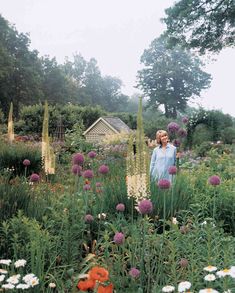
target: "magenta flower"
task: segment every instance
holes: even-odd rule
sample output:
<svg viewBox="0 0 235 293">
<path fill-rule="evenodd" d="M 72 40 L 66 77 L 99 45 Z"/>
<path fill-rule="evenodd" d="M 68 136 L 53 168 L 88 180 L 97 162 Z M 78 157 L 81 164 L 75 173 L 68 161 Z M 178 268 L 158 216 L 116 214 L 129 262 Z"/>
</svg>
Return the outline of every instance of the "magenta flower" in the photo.
<svg viewBox="0 0 235 293">
<path fill-rule="evenodd" d="M 140 271 L 136 268 L 134 267 L 130 269 L 129 274 L 130 276 L 134 278 L 138 278 L 140 275 Z"/>
<path fill-rule="evenodd" d="M 170 166 L 168 170 L 168 173 L 171 175 L 175 175 L 177 172 L 177 167 L 175 166 Z"/>
<path fill-rule="evenodd" d="M 115 234 L 113 239 L 114 243 L 119 245 L 124 243 L 125 239 L 125 237 L 123 233 L 122 232 L 119 232 L 115 233 Z"/>
<path fill-rule="evenodd" d="M 187 124 L 189 120 L 188 117 L 183 117 L 182 120 L 183 123 L 186 124 Z"/>
<path fill-rule="evenodd" d="M 120 203 L 116 205 L 116 211 L 120 212 L 124 212 L 125 210 L 125 205 L 122 203 Z"/>
<path fill-rule="evenodd" d="M 208 180 L 208 183 L 214 186 L 219 185 L 220 185 L 221 181 L 220 177 L 216 175 L 211 176 Z"/>
<path fill-rule="evenodd" d="M 75 153 L 77 154 L 74 154 L 72 159 L 73 163 L 73 164 L 77 164 L 78 165 L 83 164 L 84 160 L 84 158 L 83 154 L 79 153 Z"/>
<path fill-rule="evenodd" d="M 99 173 L 103 174 L 107 174 L 109 171 L 109 167 L 106 165 L 101 165 L 98 170 L 99 172 Z"/>
<path fill-rule="evenodd" d="M 139 213 L 143 215 L 151 213 L 153 209 L 153 206 L 151 201 L 147 199 L 145 199 L 141 200 L 138 204 L 138 207 Z"/>
<path fill-rule="evenodd" d="M 160 189 L 169 189 L 171 185 L 170 181 L 167 179 L 160 179 L 157 184 Z"/>
<path fill-rule="evenodd" d="M 182 128 L 180 128 L 177 133 L 178 133 L 179 136 L 183 138 L 187 136 L 187 132 L 186 129 Z"/>
<path fill-rule="evenodd" d="M 94 174 L 92 170 L 85 170 L 83 173 L 83 177 L 85 178 L 89 178 L 90 179 L 94 177 Z"/>
<path fill-rule="evenodd" d="M 40 176 L 38 174 L 34 173 L 30 176 L 30 181 L 33 182 L 38 182 L 40 180 Z"/>
<path fill-rule="evenodd" d="M 91 214 L 89 214 L 85 215 L 85 219 L 84 217 L 86 223 L 90 223 L 93 222 L 94 218 L 93 217 Z"/>
<path fill-rule="evenodd" d="M 30 160 L 26 159 L 23 160 L 23 165 L 27 167 L 28 166 L 31 164 Z"/>
<path fill-rule="evenodd" d="M 91 188 L 90 184 L 86 184 L 83 186 L 83 190 L 86 191 L 90 190 Z"/>
<path fill-rule="evenodd" d="M 167 127 L 167 128 L 170 133 L 174 133 L 178 131 L 180 127 L 177 123 L 173 122 L 170 122 Z"/>
<path fill-rule="evenodd" d="M 76 164 L 72 166 L 72 170 L 71 170 L 74 175 L 82 176 L 81 175 L 82 167 L 79 165 Z"/>
<path fill-rule="evenodd" d="M 96 182 L 95 186 L 96 184 L 96 187 L 101 187 L 102 186 L 101 182 Z"/>
<path fill-rule="evenodd" d="M 96 157 L 96 153 L 97 152 L 91 151 L 88 153 L 88 157 L 92 159 Z"/>
<path fill-rule="evenodd" d="M 176 139 L 173 140 L 173 144 L 175 147 L 179 147 L 181 144 L 180 140 Z"/>
</svg>

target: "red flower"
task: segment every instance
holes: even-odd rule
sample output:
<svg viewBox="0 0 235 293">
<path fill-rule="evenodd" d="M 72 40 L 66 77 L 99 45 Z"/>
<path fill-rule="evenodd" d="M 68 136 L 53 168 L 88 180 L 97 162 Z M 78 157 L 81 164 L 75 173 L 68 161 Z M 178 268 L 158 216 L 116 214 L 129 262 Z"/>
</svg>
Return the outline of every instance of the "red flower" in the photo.
<svg viewBox="0 0 235 293">
<path fill-rule="evenodd" d="M 99 285 L 97 293 L 113 293 L 113 284 L 111 283 L 107 286 L 101 285 L 101 284 Z"/>
<path fill-rule="evenodd" d="M 82 281 L 84 280 L 82 280 L 78 282 L 77 287 L 78 289 L 82 291 L 86 291 L 90 289 L 93 289 L 94 288 L 96 283 L 95 280 L 91 279 L 87 279 L 87 280 Z"/>
<path fill-rule="evenodd" d="M 91 280 L 92 279 L 96 281 L 103 282 L 107 281 L 109 277 L 109 272 L 105 269 L 101 267 L 95 266 L 97 267 L 93 267 L 89 272 L 89 276 Z"/>
</svg>

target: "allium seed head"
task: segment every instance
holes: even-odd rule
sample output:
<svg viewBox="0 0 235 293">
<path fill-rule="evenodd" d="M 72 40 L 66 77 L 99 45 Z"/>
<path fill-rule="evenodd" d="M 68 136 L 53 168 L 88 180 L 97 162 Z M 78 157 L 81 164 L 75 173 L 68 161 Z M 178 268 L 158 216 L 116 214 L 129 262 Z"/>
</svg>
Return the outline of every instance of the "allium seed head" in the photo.
<svg viewBox="0 0 235 293">
<path fill-rule="evenodd" d="M 220 185 L 221 181 L 220 177 L 216 175 L 211 176 L 208 180 L 208 183 L 214 186 L 219 185 Z"/>
<path fill-rule="evenodd" d="M 153 209 L 153 205 L 151 201 L 147 199 L 143 199 L 145 200 L 141 200 L 138 204 L 138 207 L 139 213 L 143 215 L 148 214 L 150 214 L 151 213 Z"/>
<path fill-rule="evenodd" d="M 30 176 L 30 181 L 33 182 L 38 182 L 40 180 L 40 176 L 38 174 L 34 173 Z"/>
<path fill-rule="evenodd" d="M 169 189 L 171 185 L 170 181 L 167 179 L 160 179 L 157 184 L 160 189 Z"/>
<path fill-rule="evenodd" d="M 100 166 L 98 172 L 99 170 L 99 173 L 103 174 L 107 174 L 109 171 L 109 167 L 106 165 L 102 165 Z"/>
<path fill-rule="evenodd" d="M 175 175 L 177 172 L 177 167 L 175 166 L 170 166 L 168 170 L 168 173 L 171 175 Z"/>
<path fill-rule="evenodd" d="M 117 245 L 123 244 L 124 240 L 125 242 L 125 237 L 123 233 L 122 232 L 119 232 L 115 233 L 113 240 L 115 244 L 119 244 Z"/>
<path fill-rule="evenodd" d="M 83 164 L 84 160 L 84 158 L 83 154 L 79 153 L 75 153 L 77 154 L 74 154 L 72 158 L 73 164 L 78 164 L 79 165 Z"/>
<path fill-rule="evenodd" d="M 25 166 L 29 166 L 31 164 L 30 160 L 26 159 L 24 159 L 23 164 Z"/>
<path fill-rule="evenodd" d="M 88 157 L 92 159 L 96 157 L 96 153 L 97 152 L 91 151 L 88 153 Z"/>
<path fill-rule="evenodd" d="M 129 274 L 130 276 L 134 278 L 138 278 L 140 275 L 140 271 L 136 268 L 134 267 L 130 269 Z"/>
<path fill-rule="evenodd" d="M 120 203 L 116 205 L 116 211 L 120 212 L 124 212 L 125 210 L 125 205 L 122 203 Z"/>
</svg>

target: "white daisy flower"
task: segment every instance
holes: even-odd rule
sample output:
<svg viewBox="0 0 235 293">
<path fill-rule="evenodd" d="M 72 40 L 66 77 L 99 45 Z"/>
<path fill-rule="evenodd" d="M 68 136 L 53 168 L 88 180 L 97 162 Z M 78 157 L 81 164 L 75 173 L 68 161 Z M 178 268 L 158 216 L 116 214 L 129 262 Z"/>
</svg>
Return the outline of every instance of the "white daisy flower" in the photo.
<svg viewBox="0 0 235 293">
<path fill-rule="evenodd" d="M 33 287 L 39 284 L 39 279 L 36 277 L 35 277 L 31 279 L 28 283 L 31 287 Z"/>
<path fill-rule="evenodd" d="M 182 281 L 184 282 L 180 282 L 178 286 L 178 292 L 186 292 L 184 291 L 190 289 L 191 285 L 191 283 L 187 281 Z"/>
<path fill-rule="evenodd" d="M 50 283 L 49 284 L 49 288 L 56 288 L 56 284 L 52 282 Z"/>
<path fill-rule="evenodd" d="M 35 277 L 36 276 L 32 273 L 30 274 L 28 274 L 23 277 L 23 281 L 26 283 L 30 282 L 31 279 Z"/>
<path fill-rule="evenodd" d="M 0 264 L 3 264 L 9 266 L 11 262 L 11 260 L 9 259 L 0 259 Z"/>
<path fill-rule="evenodd" d="M 231 293 L 233 292 L 229 289 L 225 291 L 223 292 L 225 293 Z"/>
<path fill-rule="evenodd" d="M 210 266 L 204 267 L 203 271 L 204 270 L 208 272 L 213 272 L 217 270 L 217 267 L 209 265 Z"/>
<path fill-rule="evenodd" d="M 172 224 L 177 225 L 178 223 L 177 218 L 176 217 L 172 217 Z"/>
<path fill-rule="evenodd" d="M 203 289 L 199 290 L 199 293 L 220 293 L 216 290 L 211 288 L 205 288 L 207 289 Z"/>
<path fill-rule="evenodd" d="M 162 288 L 162 292 L 173 292 L 175 289 L 175 287 L 170 285 L 168 285 Z"/>
<path fill-rule="evenodd" d="M 224 270 L 217 271 L 216 274 L 218 277 L 224 277 L 230 275 L 230 269 L 222 269 Z"/>
<path fill-rule="evenodd" d="M 2 288 L 9 289 L 14 289 L 15 287 L 13 284 L 9 283 L 8 284 L 4 284 L 3 283 Z"/>
<path fill-rule="evenodd" d="M 15 274 L 17 275 L 13 275 L 6 280 L 6 282 L 13 284 L 15 284 L 19 283 L 19 280 L 21 275 L 19 274 Z"/>
<path fill-rule="evenodd" d="M 24 267 L 25 266 L 27 261 L 23 259 L 21 259 L 17 260 L 14 264 L 14 265 L 16 268 L 20 267 Z"/>
<path fill-rule="evenodd" d="M 209 281 L 210 282 L 215 280 L 216 278 L 217 277 L 213 274 L 207 274 L 204 278 L 205 281 Z"/>
<path fill-rule="evenodd" d="M 0 270 L 0 274 L 7 274 L 9 272 L 7 270 L 1 269 Z"/>
<path fill-rule="evenodd" d="M 30 288 L 30 285 L 28 284 L 21 284 L 21 283 L 17 285 L 16 288 L 17 289 L 22 289 L 22 290 Z"/>
<path fill-rule="evenodd" d="M 5 276 L 6 275 L 1 274 L 3 275 L 0 275 L 0 282 L 2 282 L 4 280 Z"/>
</svg>

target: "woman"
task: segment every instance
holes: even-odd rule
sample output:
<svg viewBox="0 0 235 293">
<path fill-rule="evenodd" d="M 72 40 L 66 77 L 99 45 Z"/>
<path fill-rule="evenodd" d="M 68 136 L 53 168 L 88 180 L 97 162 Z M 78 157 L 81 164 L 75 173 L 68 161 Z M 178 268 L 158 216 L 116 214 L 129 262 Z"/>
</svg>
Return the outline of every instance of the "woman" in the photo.
<svg viewBox="0 0 235 293">
<path fill-rule="evenodd" d="M 169 167 L 175 165 L 176 163 L 176 147 L 169 143 L 169 137 L 167 132 L 163 130 L 159 130 L 156 134 L 156 138 L 157 144 L 159 144 L 153 151 L 150 164 L 150 174 L 151 180 L 167 179 L 171 181 L 172 177 L 168 172 Z"/>
</svg>

